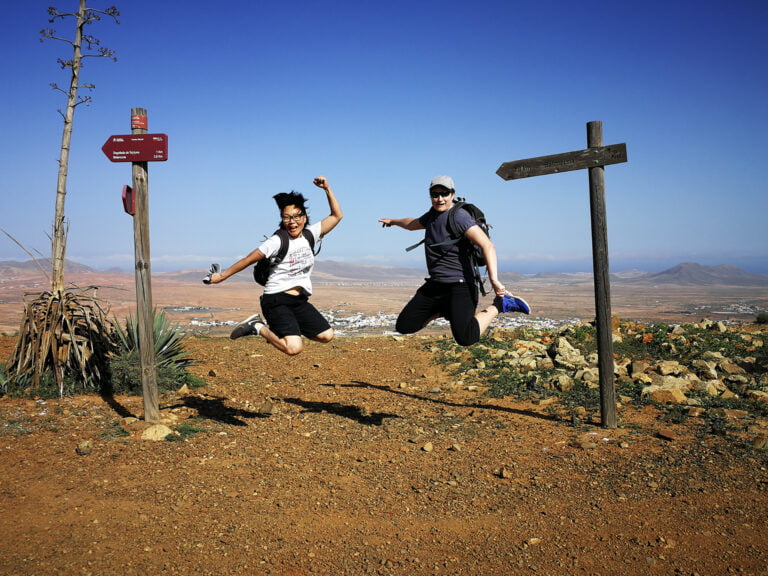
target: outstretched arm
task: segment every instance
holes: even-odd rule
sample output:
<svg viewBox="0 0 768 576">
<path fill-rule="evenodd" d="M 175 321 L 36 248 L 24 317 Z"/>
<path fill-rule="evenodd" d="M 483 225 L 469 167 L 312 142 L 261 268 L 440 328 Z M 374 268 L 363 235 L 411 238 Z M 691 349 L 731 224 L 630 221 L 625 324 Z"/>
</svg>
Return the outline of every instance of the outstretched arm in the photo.
<svg viewBox="0 0 768 576">
<path fill-rule="evenodd" d="M 505 287 L 498 278 L 497 257 L 495 247 L 489 238 L 478 225 L 474 225 L 465 231 L 465 236 L 482 250 L 486 262 L 486 266 L 489 280 L 497 296 L 503 296 L 505 292 Z"/>
<path fill-rule="evenodd" d="M 330 208 L 330 214 L 321 221 L 321 235 L 325 235 L 338 225 L 338 224 L 344 216 L 339 203 L 334 194 L 327 180 L 324 176 L 318 176 L 312 181 L 315 185 L 325 190 Z"/>
<path fill-rule="evenodd" d="M 420 230 L 425 228 L 420 222 L 418 218 L 404 218 L 396 219 L 382 218 L 377 221 L 381 222 L 383 227 L 397 226 L 407 230 Z"/>
<path fill-rule="evenodd" d="M 257 248 L 248 255 L 241 259 L 225 270 L 220 273 L 215 273 L 210 276 L 210 283 L 215 284 L 222 282 L 231 276 L 241 271 L 247 267 L 265 258 L 265 254 Z"/>
</svg>

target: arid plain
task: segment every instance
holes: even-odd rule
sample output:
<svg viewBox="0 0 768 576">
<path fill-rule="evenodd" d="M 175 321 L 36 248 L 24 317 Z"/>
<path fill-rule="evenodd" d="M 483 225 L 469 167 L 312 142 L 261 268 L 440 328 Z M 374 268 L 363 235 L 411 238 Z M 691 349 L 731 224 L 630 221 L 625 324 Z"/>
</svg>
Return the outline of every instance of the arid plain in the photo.
<svg viewBox="0 0 768 576">
<path fill-rule="evenodd" d="M 638 282 L 619 276 L 611 281 L 611 311 L 613 316 L 640 321 L 676 323 L 697 321 L 703 318 L 728 321 L 752 322 L 759 311 L 768 309 L 768 285 L 752 285 L 669 283 Z M 225 333 L 229 328 L 215 324 L 235 321 L 258 311 L 261 288 L 251 280 L 248 270 L 220 285 L 208 286 L 201 283 L 205 270 L 192 270 L 176 273 L 152 274 L 152 295 L 154 307 L 167 311 L 175 323 L 186 327 L 193 320 L 210 327 L 193 329 L 216 335 Z M 358 277 L 350 278 L 348 268 L 343 274 L 335 271 L 332 264 L 320 262 L 312 301 L 320 309 L 345 314 L 396 314 L 408 300 L 422 281 L 423 272 L 404 268 L 358 267 Z M 568 274 L 527 276 L 509 274 L 501 276 L 508 288 L 528 301 L 533 309 L 532 317 L 556 320 L 593 320 L 596 313 L 593 280 L 591 274 Z M 122 320 L 136 309 L 135 280 L 132 273 L 86 271 L 66 274 L 68 285 L 82 289 L 93 287 L 92 292 L 104 305 L 110 315 Z M 41 270 L 12 268 L 0 282 L 0 333 L 11 334 L 18 330 L 25 300 L 50 287 Z M 484 297 L 481 303 L 489 302 L 491 297 Z"/>
</svg>

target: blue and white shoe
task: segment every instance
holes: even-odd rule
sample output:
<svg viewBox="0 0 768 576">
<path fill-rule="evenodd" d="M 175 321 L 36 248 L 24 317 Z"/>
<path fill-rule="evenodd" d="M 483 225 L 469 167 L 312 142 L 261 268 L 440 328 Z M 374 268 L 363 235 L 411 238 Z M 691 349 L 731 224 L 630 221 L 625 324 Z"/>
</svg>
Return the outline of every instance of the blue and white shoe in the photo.
<svg viewBox="0 0 768 576">
<path fill-rule="evenodd" d="M 506 292 L 503 297 L 496 296 L 494 299 L 493 304 L 499 311 L 501 313 L 518 312 L 529 315 L 531 311 L 529 304 L 523 299 L 515 296 L 508 292 Z"/>
<path fill-rule="evenodd" d="M 230 334 L 230 338 L 234 340 L 245 336 L 254 335 L 259 335 L 261 328 L 266 325 L 263 323 L 259 314 L 254 314 L 236 326 Z"/>
</svg>

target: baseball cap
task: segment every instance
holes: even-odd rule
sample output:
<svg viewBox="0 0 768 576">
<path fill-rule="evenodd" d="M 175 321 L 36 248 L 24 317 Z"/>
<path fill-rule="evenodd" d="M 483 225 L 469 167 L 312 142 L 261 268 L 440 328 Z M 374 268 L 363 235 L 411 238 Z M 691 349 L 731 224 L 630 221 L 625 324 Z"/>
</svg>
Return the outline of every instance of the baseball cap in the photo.
<svg viewBox="0 0 768 576">
<path fill-rule="evenodd" d="M 436 186 L 441 186 L 446 188 L 450 190 L 455 190 L 453 178 L 445 175 L 439 175 L 432 179 L 431 183 L 429 188 L 431 189 Z"/>
</svg>

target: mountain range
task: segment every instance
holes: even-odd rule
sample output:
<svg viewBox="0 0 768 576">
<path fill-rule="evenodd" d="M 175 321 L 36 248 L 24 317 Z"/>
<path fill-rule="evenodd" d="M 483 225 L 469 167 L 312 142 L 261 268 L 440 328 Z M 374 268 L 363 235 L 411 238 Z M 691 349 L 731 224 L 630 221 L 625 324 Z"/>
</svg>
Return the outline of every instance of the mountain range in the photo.
<svg viewBox="0 0 768 576">
<path fill-rule="evenodd" d="M 644 285 L 723 286 L 768 286 L 768 274 L 754 274 L 732 265 L 708 266 L 690 262 L 686 262 L 656 273 L 633 270 L 610 274 L 612 283 Z M 353 264 L 329 260 L 318 260 L 313 271 L 313 281 L 318 284 L 385 284 L 390 285 L 417 284 L 424 280 L 426 273 L 425 269 L 400 266 L 382 266 Z M 36 261 L 0 261 L 0 277 L 7 279 L 40 271 L 41 267 L 50 273 L 50 264 L 46 258 Z M 592 272 L 561 274 L 551 273 L 528 276 L 506 271 L 502 276 L 505 281 L 520 281 L 529 278 L 569 281 L 591 281 Z M 200 282 L 207 270 L 183 270 L 174 272 L 154 273 L 154 277 L 185 282 Z M 130 273 L 117 270 L 97 270 L 68 260 L 65 267 L 66 274 L 92 274 Z M 253 281 L 250 270 L 244 270 L 229 281 Z"/>
</svg>

